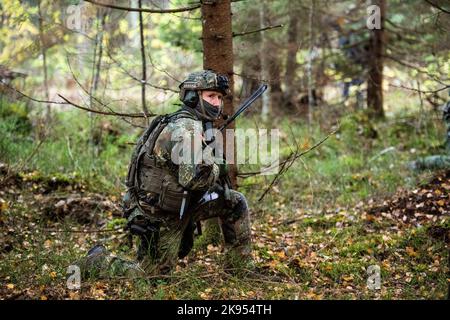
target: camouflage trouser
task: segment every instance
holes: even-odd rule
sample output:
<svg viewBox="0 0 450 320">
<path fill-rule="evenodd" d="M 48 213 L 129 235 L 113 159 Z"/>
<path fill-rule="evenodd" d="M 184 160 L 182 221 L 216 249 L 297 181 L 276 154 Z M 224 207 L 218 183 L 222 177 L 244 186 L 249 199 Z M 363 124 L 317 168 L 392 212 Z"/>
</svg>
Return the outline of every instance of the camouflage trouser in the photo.
<svg viewBox="0 0 450 320">
<path fill-rule="evenodd" d="M 427 169 L 431 170 L 450 169 L 450 102 L 447 102 L 443 107 L 443 119 L 446 126 L 446 139 L 444 144 L 447 154 L 437 155 L 433 155 L 421 158 L 415 161 L 409 162 L 408 165 L 411 169 L 416 170 L 423 170 Z"/>
<path fill-rule="evenodd" d="M 220 218 L 222 232 L 224 237 L 225 247 L 232 253 L 243 259 L 251 259 L 251 233 L 249 213 L 246 199 L 242 194 L 231 189 L 225 198 L 224 190 L 220 189 L 216 191 L 220 197 L 195 208 L 198 199 L 194 199 L 193 210 L 188 210 L 181 220 L 179 214 L 153 210 L 148 207 L 142 206 L 145 211 L 143 214 L 138 208 L 129 216 L 129 221 L 145 227 L 149 232 L 140 237 L 137 262 L 130 261 L 110 254 L 106 250 L 97 255 L 85 258 L 83 264 L 95 266 L 98 273 L 110 276 L 135 275 L 154 275 L 169 272 L 176 264 L 178 259 L 187 255 L 193 246 L 194 227 L 196 222 L 216 217 Z"/>
<path fill-rule="evenodd" d="M 450 169 L 450 156 L 444 155 L 432 155 L 434 156 L 429 156 L 422 158 L 419 159 L 410 163 L 409 165 L 411 169 L 418 170 L 423 170 L 428 169 L 433 170 L 446 169 Z"/>
<path fill-rule="evenodd" d="M 194 241 L 193 237 L 194 229 L 196 222 L 216 217 L 220 217 L 221 227 L 226 247 L 242 258 L 246 259 L 251 257 L 251 234 L 249 213 L 246 199 L 242 194 L 234 190 L 230 190 L 228 200 L 226 200 L 223 190 L 218 190 L 218 198 L 199 206 L 192 211 L 188 211 L 182 220 L 177 213 L 173 214 L 162 212 L 149 214 L 153 224 L 160 232 L 149 239 L 141 239 L 141 243 L 138 251 L 138 259 L 141 260 L 141 266 L 148 274 L 157 273 L 164 273 L 170 270 L 175 266 L 178 259 L 187 255 L 191 249 Z"/>
<path fill-rule="evenodd" d="M 120 276 L 137 277 L 145 275 L 145 272 L 138 263 L 133 261 L 122 258 L 109 253 L 103 245 L 96 245 L 89 251 L 87 255 L 74 263 L 76 265 L 80 268 L 82 277 L 85 278 L 100 278 Z"/>
</svg>

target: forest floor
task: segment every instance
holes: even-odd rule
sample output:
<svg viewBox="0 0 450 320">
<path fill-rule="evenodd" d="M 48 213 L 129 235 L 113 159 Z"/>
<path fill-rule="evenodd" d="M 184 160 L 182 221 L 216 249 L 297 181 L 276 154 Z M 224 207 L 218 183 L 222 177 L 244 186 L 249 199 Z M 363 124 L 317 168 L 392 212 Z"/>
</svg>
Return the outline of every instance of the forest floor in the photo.
<svg viewBox="0 0 450 320">
<path fill-rule="evenodd" d="M 65 176 L 45 176 L 38 172 L 9 172 L 5 163 L 0 165 L 0 299 L 326 299 L 445 299 L 449 288 L 450 196 L 450 172 L 439 172 L 425 182 L 410 190 L 400 190 L 385 199 L 361 201 L 346 208 L 327 208 L 316 212 L 300 210 L 293 215 L 285 205 L 274 196 L 276 211 L 264 212 L 256 208 L 251 211 L 253 240 L 253 252 L 256 264 L 254 268 L 231 273 L 224 269 L 222 245 L 208 242 L 207 235 L 200 236 L 189 256 L 180 262 L 171 275 L 157 278 L 122 278 L 83 281 L 79 290 L 67 289 L 68 266 L 83 255 L 94 243 L 103 242 L 115 253 L 125 255 L 130 251 L 123 230 L 123 221 L 120 217 L 120 195 L 96 194 L 76 179 Z M 373 270 L 380 270 L 380 288 L 370 288 L 367 281 L 373 278 Z"/>
</svg>

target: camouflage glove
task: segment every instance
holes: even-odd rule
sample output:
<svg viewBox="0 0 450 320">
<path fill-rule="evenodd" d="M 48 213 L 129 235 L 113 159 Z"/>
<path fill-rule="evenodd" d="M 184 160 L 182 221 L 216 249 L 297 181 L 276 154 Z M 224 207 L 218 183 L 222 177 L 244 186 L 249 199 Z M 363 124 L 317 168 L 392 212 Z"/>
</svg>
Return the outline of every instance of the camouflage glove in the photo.
<svg viewBox="0 0 450 320">
<path fill-rule="evenodd" d="M 221 176 L 222 177 L 227 175 L 229 171 L 228 169 L 228 165 L 225 163 L 221 164 L 219 164 L 219 176 Z"/>
<path fill-rule="evenodd" d="M 224 177 L 224 176 L 228 175 L 229 171 L 228 163 L 227 165 L 225 162 L 225 160 L 222 164 L 218 164 L 219 170 L 219 175 L 220 177 Z"/>
<path fill-rule="evenodd" d="M 232 204 L 231 201 L 231 197 L 230 190 L 232 187 L 231 181 L 229 176 L 228 173 L 228 166 L 225 164 L 227 170 L 225 174 L 220 176 L 220 182 L 223 189 L 225 200 L 225 202 L 230 208 Z"/>
</svg>

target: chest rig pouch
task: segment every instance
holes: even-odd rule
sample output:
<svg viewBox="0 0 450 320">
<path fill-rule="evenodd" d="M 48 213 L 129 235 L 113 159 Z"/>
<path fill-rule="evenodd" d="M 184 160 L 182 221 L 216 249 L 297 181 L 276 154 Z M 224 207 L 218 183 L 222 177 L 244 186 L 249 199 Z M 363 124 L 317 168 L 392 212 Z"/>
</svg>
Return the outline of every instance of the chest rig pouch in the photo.
<svg viewBox="0 0 450 320">
<path fill-rule="evenodd" d="M 154 157 L 146 153 L 142 158 L 139 172 L 137 176 L 140 191 L 146 192 L 147 198 L 163 211 L 178 213 L 180 210 L 183 199 L 184 188 L 179 184 L 175 174 L 170 172 L 166 169 L 163 169 L 158 166 Z"/>
</svg>

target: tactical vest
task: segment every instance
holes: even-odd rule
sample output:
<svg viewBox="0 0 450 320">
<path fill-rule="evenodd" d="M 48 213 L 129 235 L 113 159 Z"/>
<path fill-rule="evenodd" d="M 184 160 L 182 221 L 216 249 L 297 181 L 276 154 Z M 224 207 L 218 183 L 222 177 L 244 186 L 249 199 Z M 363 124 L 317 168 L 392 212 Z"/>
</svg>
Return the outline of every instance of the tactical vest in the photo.
<svg viewBox="0 0 450 320">
<path fill-rule="evenodd" d="M 153 149 L 157 139 L 162 131 L 168 123 L 173 122 L 181 118 L 189 118 L 193 120 L 198 120 L 194 115 L 182 109 L 172 114 L 159 116 L 154 119 L 138 141 L 132 156 L 128 171 L 126 182 L 131 202 L 140 208 L 139 201 L 143 201 L 164 211 L 171 212 L 179 212 L 182 205 L 184 189 L 178 182 L 178 169 L 174 164 L 171 170 L 159 166 L 153 154 Z M 125 204 L 125 208 L 132 209 Z"/>
</svg>

